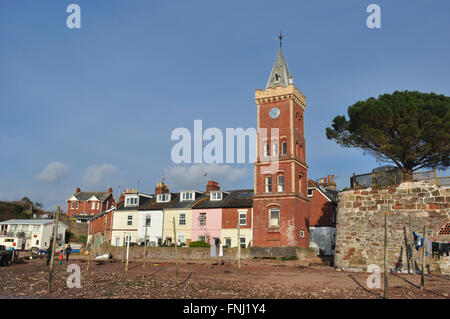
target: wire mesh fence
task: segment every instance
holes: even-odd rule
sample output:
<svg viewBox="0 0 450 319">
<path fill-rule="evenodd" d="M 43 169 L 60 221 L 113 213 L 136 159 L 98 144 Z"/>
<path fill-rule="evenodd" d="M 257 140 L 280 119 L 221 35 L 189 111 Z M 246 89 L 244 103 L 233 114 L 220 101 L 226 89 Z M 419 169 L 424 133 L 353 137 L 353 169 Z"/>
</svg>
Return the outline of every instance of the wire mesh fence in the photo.
<svg viewBox="0 0 450 319">
<path fill-rule="evenodd" d="M 436 171 L 427 171 L 421 172 L 405 173 L 395 167 L 390 169 L 381 171 L 375 171 L 371 173 L 351 176 L 350 181 L 351 188 L 356 189 L 373 187 L 371 188 L 380 188 L 396 186 L 403 182 L 424 181 L 434 182 L 437 186 L 446 186 L 450 185 L 450 177 L 438 177 Z"/>
</svg>

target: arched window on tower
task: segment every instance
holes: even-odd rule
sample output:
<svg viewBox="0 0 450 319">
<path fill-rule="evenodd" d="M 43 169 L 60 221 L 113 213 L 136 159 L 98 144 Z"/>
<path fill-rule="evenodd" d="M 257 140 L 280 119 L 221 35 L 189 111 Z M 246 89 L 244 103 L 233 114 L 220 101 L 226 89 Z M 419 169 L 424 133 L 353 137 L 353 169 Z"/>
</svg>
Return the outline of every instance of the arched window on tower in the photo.
<svg viewBox="0 0 450 319">
<path fill-rule="evenodd" d="M 280 77 L 278 73 L 275 73 L 274 78 L 274 83 L 279 83 L 280 79 Z"/>
<path fill-rule="evenodd" d="M 267 193 L 271 193 L 272 191 L 272 177 L 268 176 L 265 179 L 265 192 Z"/>
</svg>

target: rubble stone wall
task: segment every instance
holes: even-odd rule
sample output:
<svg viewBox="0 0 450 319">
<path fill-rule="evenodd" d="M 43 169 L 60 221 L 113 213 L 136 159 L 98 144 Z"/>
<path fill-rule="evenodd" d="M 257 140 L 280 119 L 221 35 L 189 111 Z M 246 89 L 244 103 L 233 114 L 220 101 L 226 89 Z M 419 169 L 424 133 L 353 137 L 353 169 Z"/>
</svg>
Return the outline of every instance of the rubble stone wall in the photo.
<svg viewBox="0 0 450 319">
<path fill-rule="evenodd" d="M 427 237 L 435 241 L 450 242 L 450 235 L 446 234 L 439 235 L 440 230 L 450 221 L 450 188 L 439 187 L 429 182 L 416 182 L 412 183 L 404 183 L 395 188 L 385 189 L 375 189 L 351 190 L 340 193 L 338 207 L 335 257 L 335 268 L 344 270 L 366 271 L 368 265 L 375 264 L 384 268 L 384 214 L 381 207 L 387 206 L 390 211 L 388 215 L 388 268 L 406 271 L 413 266 L 407 262 L 406 254 L 411 252 L 417 266 L 421 267 L 421 251 L 409 248 L 413 238 L 413 231 L 423 234 L 423 225 L 427 225 Z M 430 257 L 425 259 L 431 273 L 448 273 L 450 269 L 449 257 L 444 256 L 439 259 Z"/>
</svg>

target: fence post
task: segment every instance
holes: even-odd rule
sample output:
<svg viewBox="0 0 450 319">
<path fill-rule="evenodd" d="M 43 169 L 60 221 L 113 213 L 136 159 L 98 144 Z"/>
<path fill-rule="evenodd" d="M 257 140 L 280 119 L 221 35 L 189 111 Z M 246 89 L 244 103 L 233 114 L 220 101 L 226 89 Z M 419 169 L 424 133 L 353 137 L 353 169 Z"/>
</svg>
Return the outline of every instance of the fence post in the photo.
<svg viewBox="0 0 450 319">
<path fill-rule="evenodd" d="M 434 168 L 434 173 L 435 185 L 438 186 L 439 186 L 437 174 L 437 170 L 438 169 Z"/>
<path fill-rule="evenodd" d="M 51 293 L 51 285 L 52 281 L 53 269 L 55 250 L 55 247 L 57 239 L 57 235 L 59 220 L 60 210 L 60 206 L 57 206 L 56 219 L 55 225 L 53 229 L 53 242 L 51 252 L 51 257 L 50 261 L 48 287 L 48 292 Z M 13 253 L 14 255 L 14 251 L 13 249 Z"/>
<path fill-rule="evenodd" d="M 176 230 L 176 226 L 175 217 L 173 217 L 173 222 L 174 236 L 175 250 L 175 254 L 176 270 L 176 274 L 177 278 L 179 276 L 178 265 L 178 260 L 177 243 Z"/>
<path fill-rule="evenodd" d="M 384 208 L 384 219 L 385 223 L 384 232 L 384 299 L 388 299 L 388 233 L 387 235 L 388 227 L 388 210 Z"/>
<path fill-rule="evenodd" d="M 424 225 L 423 234 L 422 254 L 422 262 L 421 281 L 421 289 L 424 289 L 425 273 L 425 268 L 426 250 L 426 225 Z"/>
</svg>

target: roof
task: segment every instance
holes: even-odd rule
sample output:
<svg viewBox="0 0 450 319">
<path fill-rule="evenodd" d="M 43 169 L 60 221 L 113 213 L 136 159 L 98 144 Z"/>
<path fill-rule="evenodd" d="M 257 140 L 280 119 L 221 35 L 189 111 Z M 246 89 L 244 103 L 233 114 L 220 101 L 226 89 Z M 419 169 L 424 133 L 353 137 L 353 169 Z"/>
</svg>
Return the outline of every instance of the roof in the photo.
<svg viewBox="0 0 450 319">
<path fill-rule="evenodd" d="M 155 197 L 139 206 L 139 210 L 152 210 L 173 209 L 189 209 L 202 197 L 196 197 L 196 200 L 186 200 L 180 201 L 180 193 L 171 193 L 171 200 L 168 202 L 157 202 L 156 197 Z"/>
<path fill-rule="evenodd" d="M 44 225 L 49 224 L 54 222 L 54 219 L 13 219 L 1 222 L 0 221 L 0 225 L 9 225 L 13 224 L 28 225 Z M 63 223 L 60 220 L 59 223 L 65 226 L 65 227 L 69 227 Z"/>
<path fill-rule="evenodd" d="M 318 190 L 319 190 L 319 192 L 323 194 L 326 198 L 332 202 L 337 204 L 338 200 L 338 193 L 340 193 L 336 190 L 324 187 L 319 183 L 312 180 L 308 180 L 308 187 L 313 187 Z"/>
<path fill-rule="evenodd" d="M 293 75 L 289 72 L 286 60 L 285 60 L 283 52 L 280 47 L 269 77 L 266 88 L 285 87 L 289 84 L 293 84 Z"/>
<path fill-rule="evenodd" d="M 74 193 L 73 196 L 77 198 L 80 201 L 87 201 L 93 196 L 97 197 L 102 203 L 104 201 L 113 193 L 109 192 L 77 192 L 79 193 Z"/>
<path fill-rule="evenodd" d="M 192 208 L 195 209 L 218 208 L 233 208 L 248 207 L 252 207 L 253 202 L 252 197 L 253 199 L 254 189 L 240 189 L 242 190 L 223 191 L 223 196 L 222 200 L 210 200 L 210 194 L 205 194 L 199 200 Z"/>
</svg>

